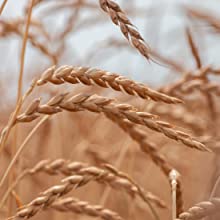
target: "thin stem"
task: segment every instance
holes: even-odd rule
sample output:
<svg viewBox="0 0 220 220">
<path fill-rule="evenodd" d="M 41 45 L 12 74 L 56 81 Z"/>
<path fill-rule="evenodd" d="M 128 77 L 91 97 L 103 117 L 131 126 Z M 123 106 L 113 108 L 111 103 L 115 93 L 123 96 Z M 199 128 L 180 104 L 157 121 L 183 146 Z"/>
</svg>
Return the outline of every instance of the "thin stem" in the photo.
<svg viewBox="0 0 220 220">
<path fill-rule="evenodd" d="M 1 202 L 0 203 L 0 209 L 2 208 L 6 201 L 8 197 L 13 190 L 20 181 L 28 174 L 28 170 L 24 170 L 16 179 L 8 188 L 3 197 L 2 198 Z"/>
<path fill-rule="evenodd" d="M 0 138 L 0 155 L 2 151 L 12 128 L 16 118 L 22 106 L 22 105 L 26 99 L 32 92 L 36 85 L 37 80 L 34 80 L 31 85 L 29 89 L 27 91 L 19 101 L 13 113 L 11 114 L 8 122 L 4 129 L 2 130 Z"/>
<path fill-rule="evenodd" d="M 18 114 L 22 104 L 22 95 L 23 79 L 24 65 L 26 48 L 28 36 L 29 28 L 31 20 L 32 10 L 34 2 L 34 0 L 32 0 L 28 12 L 26 26 L 23 38 L 22 48 L 20 58 L 20 67 L 18 84 L 17 99 L 16 104 L 16 108 L 14 112 L 13 112 L 11 116 L 7 127 L 3 131 L 0 138 L 0 154 L 4 146 L 6 139 L 7 139 L 11 129 L 13 123 L 17 115 Z M 28 90 L 27 95 L 29 92 Z M 4 2 L 3 3 L 4 5 Z M 25 95 L 24 96 L 25 98 Z M 16 135 L 16 132 L 15 133 Z M 16 137 L 15 138 L 16 140 Z"/>
<path fill-rule="evenodd" d="M 120 167 L 123 161 L 128 150 L 128 141 L 126 141 L 124 146 L 121 150 L 119 154 L 119 156 L 116 161 L 115 165 L 117 168 L 121 168 Z M 99 203 L 100 205 L 105 206 L 108 198 L 110 194 L 111 190 L 111 188 L 105 188 L 102 196 Z"/>
<path fill-rule="evenodd" d="M 23 39 L 21 52 L 20 57 L 20 67 L 18 84 L 17 97 L 16 105 L 17 104 L 19 103 L 22 96 L 23 82 L 24 68 L 25 60 L 25 56 L 27 44 L 29 29 L 31 21 L 32 10 L 34 2 L 34 0 L 31 0 L 30 6 L 28 9 L 27 19 L 26 24 L 25 31 L 23 35 Z M 14 135 L 12 151 L 12 154 L 13 156 L 16 151 L 17 141 L 17 134 L 18 132 L 16 127 L 15 126 Z M 9 184 L 11 184 L 15 178 L 15 171 L 13 168 L 10 177 L 11 175 L 11 179 L 9 176 Z M 10 212 L 12 205 L 12 201 L 10 204 L 9 212 Z"/>
<path fill-rule="evenodd" d="M 1 15 L 3 11 L 8 0 L 4 0 L 0 8 L 0 15 Z"/>
<path fill-rule="evenodd" d="M 177 182 L 178 174 L 176 170 L 172 169 L 169 175 L 171 185 L 172 195 L 172 220 L 175 220 L 177 217 L 177 184 L 178 184 Z"/>
<path fill-rule="evenodd" d="M 214 197 L 217 191 L 217 189 L 220 183 L 220 175 L 219 175 L 215 183 L 210 195 L 210 199 Z"/>
<path fill-rule="evenodd" d="M 14 165 L 17 159 L 20 155 L 24 149 L 26 147 L 28 142 L 29 142 L 31 138 L 39 128 L 45 121 L 49 119 L 49 117 L 51 116 L 47 115 L 46 116 L 42 118 L 39 122 L 32 130 L 25 139 L 18 149 L 15 155 L 9 165 L 2 178 L 0 182 L 0 186 L 1 188 L 4 183 L 10 171 Z"/>
<path fill-rule="evenodd" d="M 23 75 L 24 69 L 25 55 L 27 42 L 28 38 L 28 34 L 31 21 L 32 10 L 34 2 L 34 0 L 32 0 L 28 11 L 27 20 L 25 30 L 23 37 L 22 48 L 20 58 L 20 64 L 19 79 L 18 84 L 17 99 L 17 103 L 18 103 L 21 97 L 23 84 Z"/>
</svg>

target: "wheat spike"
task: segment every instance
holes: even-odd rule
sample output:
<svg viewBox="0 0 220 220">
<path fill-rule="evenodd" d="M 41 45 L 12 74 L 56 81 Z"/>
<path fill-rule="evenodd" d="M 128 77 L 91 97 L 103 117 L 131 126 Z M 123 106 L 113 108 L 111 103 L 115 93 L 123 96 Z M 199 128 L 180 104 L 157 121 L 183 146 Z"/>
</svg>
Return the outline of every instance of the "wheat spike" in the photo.
<svg viewBox="0 0 220 220">
<path fill-rule="evenodd" d="M 23 32 L 21 26 L 21 22 L 20 20 L 16 21 L 18 20 L 13 21 L 1 20 L 0 23 L 0 25 L 2 29 L 2 33 L 0 33 L 0 35 L 3 35 L 4 37 L 10 34 L 14 33 L 20 37 L 24 36 L 23 35 Z M 53 64 L 56 64 L 57 62 L 57 56 L 50 51 L 49 50 L 44 44 L 37 40 L 36 36 L 32 33 L 29 33 L 28 36 L 28 38 L 31 44 L 40 51 L 51 60 Z"/>
<path fill-rule="evenodd" d="M 109 15 L 112 21 L 115 25 L 119 26 L 121 31 L 128 41 L 147 59 L 150 59 L 150 49 L 147 45 L 140 33 L 137 31 L 135 27 L 128 18 L 125 13 L 115 1 L 109 0 L 99 0 L 100 6 L 102 9 L 104 11 Z"/>
<path fill-rule="evenodd" d="M 125 189 L 129 194 L 133 195 L 137 194 L 143 199 L 153 198 L 154 202 L 163 206 L 163 203 L 150 193 L 151 194 L 145 193 L 144 198 L 143 197 L 144 190 L 140 196 L 140 193 L 136 186 L 130 181 L 127 179 L 119 177 L 106 170 L 100 168 L 88 166 L 86 168 L 84 164 L 77 162 L 68 164 L 68 170 L 66 170 L 61 168 L 62 172 L 66 174 L 72 172 L 76 173 L 75 175 L 69 176 L 62 180 L 62 184 L 50 187 L 50 188 L 42 193 L 35 199 L 21 209 L 16 213 L 15 217 L 28 218 L 32 217 L 32 216 L 37 214 L 42 208 L 46 208 L 51 206 L 54 201 L 63 196 L 75 188 L 80 187 L 92 181 L 98 181 L 99 183 L 103 183 L 108 184 L 112 187 L 119 189 Z M 41 170 L 49 170 L 49 174 L 51 174 L 51 169 L 58 173 L 58 167 L 66 161 L 63 160 L 56 160 L 51 163 L 49 169 L 44 165 L 49 163 L 47 161 L 43 161 L 30 171 L 32 173 L 38 172 Z"/>
<path fill-rule="evenodd" d="M 121 217 L 116 213 L 108 209 L 106 209 L 99 205 L 90 205 L 88 202 L 79 200 L 79 199 L 72 197 L 67 197 L 69 198 L 60 199 L 52 204 L 50 208 L 61 212 L 74 212 L 74 213 L 86 215 L 94 217 L 99 217 L 105 220 L 122 220 L 123 218 Z"/>
<path fill-rule="evenodd" d="M 193 92 L 198 90 L 202 92 L 209 93 L 211 92 L 212 93 L 216 95 L 216 96 L 220 96 L 220 87 L 218 83 L 210 82 L 204 82 L 204 80 L 199 79 L 195 79 L 188 82 L 189 83 L 184 83 L 181 87 L 181 92 L 186 93 L 184 94 L 189 94 Z"/>
<path fill-rule="evenodd" d="M 185 7 L 187 14 L 192 17 L 202 20 L 210 25 L 215 31 L 219 32 L 220 30 L 220 23 L 219 19 L 218 19 L 214 16 L 213 16 L 208 13 L 204 11 L 198 10 L 193 8 Z"/>
<path fill-rule="evenodd" d="M 81 83 L 88 86 L 94 85 L 94 84 L 104 88 L 110 88 L 117 91 L 123 91 L 130 95 L 137 95 L 144 99 L 151 99 L 155 101 L 159 101 L 164 102 L 168 104 L 175 104 L 182 103 L 182 101 L 178 99 L 156 91 L 151 89 L 142 83 L 138 83 L 132 80 L 118 74 L 98 69 L 86 67 L 77 67 L 64 65 L 58 68 L 54 66 L 47 69 L 41 76 L 36 85 L 41 85 L 45 84 L 49 82 L 53 84 L 61 84 L 66 83 L 76 84 Z"/>
<path fill-rule="evenodd" d="M 108 114 L 107 117 L 108 117 L 116 123 L 127 133 L 128 133 L 131 138 L 138 143 L 142 151 L 149 155 L 154 163 L 159 167 L 168 179 L 169 181 L 169 175 L 173 168 L 170 164 L 165 158 L 164 156 L 159 153 L 153 143 L 151 143 L 148 141 L 146 136 L 144 132 L 136 127 L 135 124 L 127 120 L 118 120 L 117 116 L 113 114 Z M 177 210 L 177 215 L 179 215 L 183 210 L 183 197 L 182 186 L 180 181 L 178 178 L 177 183 L 177 187 L 176 191 L 177 197 L 177 202 L 176 206 Z"/>
<path fill-rule="evenodd" d="M 180 220 L 198 220 L 203 218 L 206 217 L 213 215 L 219 212 L 220 210 L 220 198 L 213 198 L 208 201 L 201 202 L 195 205 L 186 211 L 180 214 L 179 217 Z"/>
<path fill-rule="evenodd" d="M 189 147 L 197 149 L 203 151 L 210 151 L 205 145 L 199 142 L 194 139 L 189 135 L 181 131 L 177 130 L 169 123 L 157 120 L 155 115 L 148 113 L 142 112 L 138 112 L 133 106 L 126 104 L 117 104 L 111 99 L 106 98 L 101 96 L 93 95 L 89 95 L 81 94 L 75 95 L 69 98 L 65 98 L 68 94 L 62 94 L 56 96 L 50 100 L 47 104 L 40 105 L 39 99 L 34 100 L 23 114 L 19 115 L 15 123 L 22 122 L 29 122 L 34 120 L 40 116 L 40 114 L 55 114 L 64 110 L 74 112 L 86 110 L 93 112 L 99 113 L 112 114 L 116 115 L 120 119 L 127 119 L 133 123 L 143 125 L 157 132 L 162 133 L 169 138 L 181 142 L 185 145 Z"/>
<path fill-rule="evenodd" d="M 62 159 L 57 159 L 52 161 L 48 160 L 43 160 L 39 162 L 36 166 L 31 169 L 30 169 L 28 173 L 32 175 L 41 172 L 47 173 L 49 175 L 56 175 L 60 173 L 67 176 L 73 174 L 81 174 L 83 169 L 91 167 L 87 164 L 80 162 L 73 162 Z M 140 196 L 143 200 L 144 201 L 148 200 L 154 203 L 159 206 L 159 207 L 164 208 L 165 206 L 164 202 L 156 196 L 149 192 L 147 192 L 130 178 L 127 178 L 120 176 L 116 174 L 113 175 L 120 178 L 127 179 L 131 184 L 129 185 L 128 183 L 124 185 L 123 186 L 123 182 L 118 181 L 118 183 L 115 182 L 117 182 L 117 178 L 113 179 L 113 182 L 108 182 L 114 189 L 116 185 L 120 188 L 124 188 L 129 194 L 134 195 Z M 96 169 L 100 169 L 102 168 L 98 168 Z"/>
</svg>

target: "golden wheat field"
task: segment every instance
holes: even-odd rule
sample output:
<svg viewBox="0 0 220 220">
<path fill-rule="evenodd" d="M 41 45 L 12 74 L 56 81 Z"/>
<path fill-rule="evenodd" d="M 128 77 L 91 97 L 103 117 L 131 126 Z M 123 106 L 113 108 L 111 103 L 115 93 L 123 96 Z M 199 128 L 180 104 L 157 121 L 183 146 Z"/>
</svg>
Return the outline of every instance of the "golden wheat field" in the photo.
<svg viewBox="0 0 220 220">
<path fill-rule="evenodd" d="M 22 219 L 81 220 L 98 218 L 105 220 L 218 220 L 220 216 L 220 139 L 219 134 L 220 80 L 219 49 L 220 17 L 217 12 L 220 5 L 217 1 L 193 1 L 101 0 L 64 0 L 60 1 L 28 0 L 17 1 L 9 0 L 0 0 L 0 7 L 0 169 L 0 219 L 7 220 Z"/>
</svg>

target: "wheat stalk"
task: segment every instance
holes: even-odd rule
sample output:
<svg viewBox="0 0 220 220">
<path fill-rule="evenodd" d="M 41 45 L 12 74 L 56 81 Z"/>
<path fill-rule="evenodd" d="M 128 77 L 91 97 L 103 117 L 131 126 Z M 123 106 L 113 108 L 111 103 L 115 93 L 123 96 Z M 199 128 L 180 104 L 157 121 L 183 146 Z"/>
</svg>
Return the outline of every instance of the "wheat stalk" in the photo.
<svg viewBox="0 0 220 220">
<path fill-rule="evenodd" d="M 219 19 L 218 19 L 215 17 L 211 15 L 204 11 L 198 10 L 193 8 L 185 7 L 186 11 L 189 16 L 194 17 L 198 19 L 202 20 L 209 24 L 215 31 L 219 32 L 220 30 L 220 23 Z"/>
<path fill-rule="evenodd" d="M 1 15 L 3 11 L 8 0 L 4 0 L 1 5 L 0 10 L 0 15 Z"/>
<path fill-rule="evenodd" d="M 24 102 L 27 98 L 33 91 L 36 85 L 36 80 L 33 80 L 29 88 L 21 98 L 17 104 L 15 109 L 10 116 L 10 118 L 7 124 L 2 130 L 0 136 L 0 153 L 1 153 L 7 139 L 11 130 L 16 122 L 16 119 L 22 106 Z"/>
<path fill-rule="evenodd" d="M 195 43 L 191 32 L 189 28 L 186 28 L 186 34 L 189 45 L 190 46 L 191 52 L 194 58 L 196 65 L 198 69 L 202 67 L 202 64 L 200 55 L 198 51 L 198 49 Z"/>
<path fill-rule="evenodd" d="M 10 34 L 13 33 L 21 37 L 23 36 L 23 32 L 21 27 L 20 26 L 22 25 L 19 25 L 17 20 L 15 21 L 11 21 L 1 20 L 0 22 L 2 30 L 2 31 L 1 35 L 5 36 Z M 37 48 L 40 52 L 46 56 L 51 60 L 53 64 L 56 64 L 57 62 L 57 56 L 50 51 L 49 50 L 44 44 L 37 40 L 35 35 L 31 33 L 28 33 L 28 39 L 33 46 L 33 47 Z"/>
<path fill-rule="evenodd" d="M 180 189 L 179 173 L 174 169 L 172 169 L 169 174 L 171 188 L 172 200 L 172 219 L 175 220 L 177 216 L 177 212 L 179 214 L 182 210 L 182 206 L 180 211 L 179 207 L 180 209 L 180 204 L 179 206 L 178 202 L 183 202 L 179 200 L 183 198 L 179 198 L 177 197 L 181 195 L 179 193 L 183 194 L 182 193 Z M 177 208 L 178 206 L 178 210 Z"/>
<path fill-rule="evenodd" d="M 190 48 L 191 48 L 191 51 L 197 66 L 197 68 L 201 68 L 202 67 L 202 63 L 200 55 L 193 38 L 191 33 L 189 29 L 187 29 L 186 32 L 187 32 L 187 36 Z M 213 123 L 216 118 L 216 111 L 214 101 L 212 95 L 208 92 L 202 91 L 202 93 L 206 99 L 209 107 L 209 111 L 210 117 L 212 119 Z M 208 71 L 204 74 L 200 75 L 202 81 L 204 81 L 204 84 L 209 84 L 210 81 L 208 77 L 207 76 Z"/>
<path fill-rule="evenodd" d="M 43 123 L 47 120 L 48 120 L 50 116 L 48 115 L 47 115 L 41 119 L 31 131 L 18 148 L 10 162 L 2 177 L 0 181 L 0 187 L 2 187 L 10 172 L 14 166 L 14 165 L 17 161 L 19 157 L 24 150 L 28 143 L 32 137 Z M 1 208 L 2 206 L 2 202 L 1 200 L 0 207 Z"/>
<path fill-rule="evenodd" d="M 76 1 L 74 8 L 75 9 L 72 14 L 68 19 L 67 23 L 64 29 L 59 35 L 58 37 L 57 35 L 57 40 L 60 40 L 65 39 L 65 38 L 72 30 L 76 25 L 76 24 L 79 19 L 78 19 L 80 14 L 81 8 L 82 7 L 84 6 L 85 2 L 85 0 L 80 0 Z"/>
</svg>

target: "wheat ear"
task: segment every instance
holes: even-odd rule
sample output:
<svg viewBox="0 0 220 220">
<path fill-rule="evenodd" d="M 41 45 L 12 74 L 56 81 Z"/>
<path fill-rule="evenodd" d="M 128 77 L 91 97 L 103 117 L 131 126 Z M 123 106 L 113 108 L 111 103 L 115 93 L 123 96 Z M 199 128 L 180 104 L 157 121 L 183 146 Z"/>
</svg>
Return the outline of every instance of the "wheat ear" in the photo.
<svg viewBox="0 0 220 220">
<path fill-rule="evenodd" d="M 137 31 L 135 27 L 128 18 L 125 13 L 115 1 L 109 0 L 99 0 L 100 6 L 102 9 L 104 11 L 109 15 L 112 21 L 115 25 L 119 26 L 121 31 L 126 38 L 146 59 L 150 59 L 150 49 L 147 45 L 140 33 Z"/>
<path fill-rule="evenodd" d="M 208 93 L 212 93 L 216 95 L 216 96 L 220 96 L 220 87 L 218 83 L 210 82 L 204 82 L 204 80 L 199 79 L 195 79 L 183 84 L 181 88 L 181 92 L 186 93 L 184 94 L 189 94 L 193 92 L 194 91 L 200 90 L 201 92 Z"/>
<path fill-rule="evenodd" d="M 40 52 L 46 56 L 51 60 L 53 64 L 55 64 L 57 63 L 57 59 L 56 55 L 51 52 L 45 45 L 36 39 L 36 35 L 29 33 L 28 35 L 28 39 L 33 46 L 33 47 L 37 48 Z M 4 20 L 1 20 L 0 23 L 3 30 L 3 32 L 6 36 L 6 34 L 14 33 L 20 37 L 24 36 L 23 35 L 23 32 L 21 28 L 19 26 L 17 22 L 13 22 Z"/>
<path fill-rule="evenodd" d="M 154 114 L 158 114 L 159 115 L 167 118 L 168 117 L 174 121 L 180 121 L 182 124 L 187 126 L 191 128 L 195 131 L 203 131 L 206 129 L 206 125 L 202 119 L 198 117 L 195 117 L 195 114 L 194 114 L 185 108 L 185 106 L 176 106 L 175 108 L 171 108 L 168 106 L 163 105 L 159 105 L 156 103 L 151 107 L 150 112 Z"/>
<path fill-rule="evenodd" d="M 50 100 L 47 104 L 40 105 L 40 99 L 34 100 L 25 112 L 17 117 L 16 123 L 21 122 L 29 122 L 34 120 L 42 114 L 55 114 L 64 110 L 75 112 L 80 111 L 87 110 L 92 112 L 109 114 L 110 113 L 117 114 L 118 119 L 127 119 L 133 123 L 143 125 L 157 132 L 162 133 L 169 138 L 176 140 L 181 142 L 187 146 L 193 148 L 203 151 L 210 151 L 205 145 L 199 142 L 194 139 L 189 135 L 181 131 L 176 130 L 172 125 L 166 122 L 161 121 L 157 120 L 157 116 L 144 112 L 138 112 L 133 106 L 126 104 L 116 104 L 113 100 L 108 98 L 95 95 L 89 95 L 81 94 L 75 95 L 69 98 L 65 98 L 67 94 L 62 94 L 56 96 Z"/>
<path fill-rule="evenodd" d="M 88 202 L 79 200 L 79 199 L 72 197 L 67 197 L 69 198 L 60 199 L 52 204 L 49 209 L 53 209 L 57 211 L 64 212 L 74 212 L 74 213 L 86 215 L 94 217 L 99 217 L 105 220 L 122 220 L 123 218 L 119 216 L 119 214 L 108 209 L 106 209 L 99 205 L 90 205 Z"/>
<path fill-rule="evenodd" d="M 87 164 L 80 162 L 73 162 L 62 159 L 59 159 L 51 161 L 49 160 L 44 160 L 39 162 L 36 166 L 29 170 L 28 173 L 31 175 L 35 174 L 39 172 L 43 172 L 48 174 L 51 175 L 56 175 L 60 173 L 67 176 L 73 174 L 81 174 L 83 169 L 91 167 Z M 149 192 L 147 192 L 130 178 L 131 177 L 127 178 L 124 177 L 128 175 L 121 176 L 116 173 L 114 173 L 115 179 L 112 179 L 112 182 L 108 182 L 114 189 L 116 185 L 118 188 L 123 188 L 131 195 L 135 195 L 140 197 L 144 202 L 149 201 L 154 203 L 158 206 L 162 208 L 166 207 L 164 202 L 158 197 Z M 125 179 L 125 182 L 121 181 L 123 182 L 118 181 L 120 178 Z M 96 168 L 100 170 L 102 169 L 100 168 Z M 83 172 L 85 173 L 85 169 Z M 122 184 L 126 182 L 126 184 Z"/>
<path fill-rule="evenodd" d="M 213 198 L 208 201 L 201 202 L 195 205 L 186 211 L 180 214 L 179 217 L 180 220 L 198 220 L 203 218 L 206 217 L 213 215 L 219 212 L 220 212 L 220 198 Z"/>
<path fill-rule="evenodd" d="M 186 11 L 189 16 L 194 17 L 203 21 L 210 25 L 216 32 L 220 32 L 220 20 L 215 17 L 204 11 L 198 10 L 193 8 L 185 7 Z"/>
<path fill-rule="evenodd" d="M 123 91 L 130 95 L 137 95 L 144 99 L 151 99 L 155 101 L 159 101 L 164 102 L 170 104 L 177 104 L 182 102 L 181 100 L 156 91 L 152 89 L 141 83 L 138 83 L 132 80 L 118 74 L 98 69 L 86 67 L 77 67 L 64 65 L 58 68 L 54 66 L 47 69 L 41 76 L 36 85 L 41 85 L 45 84 L 49 82 L 53 84 L 60 84 L 67 83 L 76 84 L 81 83 L 88 86 L 94 85 L 94 84 L 104 88 L 110 88 L 117 91 Z"/>
<path fill-rule="evenodd" d="M 159 167 L 168 179 L 169 181 L 169 177 L 170 173 L 173 169 L 173 168 L 167 161 L 164 156 L 160 154 L 157 150 L 155 145 L 154 144 L 149 142 L 147 139 L 145 132 L 137 128 L 137 126 L 133 123 L 125 119 L 123 120 L 118 120 L 117 115 L 116 115 L 109 113 L 110 114 L 106 114 L 106 116 L 116 123 L 127 133 L 128 133 L 131 138 L 138 143 L 142 151 L 149 155 L 154 163 Z M 179 179 L 177 180 L 176 197 L 176 211 L 178 216 L 182 211 L 183 213 L 183 195 L 181 183 Z"/>
<path fill-rule="evenodd" d="M 81 187 L 88 183 L 92 181 L 98 181 L 99 183 L 103 183 L 108 184 L 113 187 L 120 189 L 124 189 L 134 195 L 140 193 L 135 186 L 131 182 L 126 179 L 121 178 L 114 175 L 108 171 L 100 168 L 94 167 L 90 167 L 78 168 L 83 165 L 79 163 L 74 163 L 70 164 L 71 170 L 75 169 L 76 175 L 69 176 L 62 180 L 62 184 L 50 187 L 50 188 L 42 193 L 35 199 L 18 211 L 14 217 L 29 218 L 35 215 L 44 208 L 50 207 L 54 201 L 63 196 L 75 188 Z M 40 167 L 39 164 L 37 169 L 42 169 L 42 163 Z M 56 161 L 56 167 L 58 162 Z M 35 171 L 36 173 L 36 166 Z"/>
</svg>

